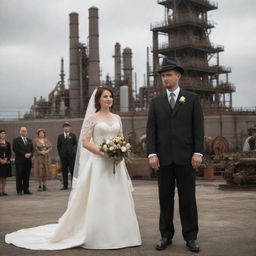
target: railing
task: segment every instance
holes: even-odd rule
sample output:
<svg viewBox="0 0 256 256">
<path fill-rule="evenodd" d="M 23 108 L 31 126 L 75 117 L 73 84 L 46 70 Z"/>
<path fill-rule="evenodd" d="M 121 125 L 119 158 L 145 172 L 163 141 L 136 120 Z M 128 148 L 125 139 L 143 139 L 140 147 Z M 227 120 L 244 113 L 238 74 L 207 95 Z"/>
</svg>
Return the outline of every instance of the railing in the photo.
<svg viewBox="0 0 256 256">
<path fill-rule="evenodd" d="M 151 30 L 158 28 L 162 28 L 167 27 L 178 24 L 188 23 L 193 23 L 199 25 L 206 25 L 210 27 L 214 27 L 215 23 L 212 21 L 205 21 L 199 18 L 193 16 L 189 16 L 185 14 L 184 13 L 184 17 L 182 14 L 181 18 L 173 19 L 173 18 L 160 22 L 153 24 L 151 24 Z"/>
<path fill-rule="evenodd" d="M 23 115 L 30 109 L 26 108 L 4 108 L 2 107 L 0 111 L 0 121 L 17 120 L 18 120 L 23 117 Z"/>
<path fill-rule="evenodd" d="M 197 3 L 202 4 L 213 6 L 213 7 L 218 8 L 218 3 L 214 1 L 204 0 L 190 0 Z"/>
<path fill-rule="evenodd" d="M 198 59 L 193 60 L 189 59 L 190 60 L 181 61 L 182 65 L 186 70 L 186 67 L 191 67 L 196 68 L 207 71 L 217 73 L 230 73 L 232 68 L 228 67 L 213 65 L 209 65 L 207 62 L 198 60 Z"/>
<path fill-rule="evenodd" d="M 230 83 L 224 82 L 222 82 L 215 88 L 223 90 L 227 90 L 228 92 L 228 90 L 234 92 L 236 91 L 236 87 Z"/>
<path fill-rule="evenodd" d="M 166 43 L 161 43 L 159 46 L 159 50 L 164 50 L 177 47 L 181 47 L 187 45 L 191 45 L 203 48 L 213 48 L 216 50 L 220 51 L 224 51 L 224 46 L 214 44 L 210 42 L 206 39 L 205 40 L 193 38 L 191 39 L 190 39 L 182 40 L 183 39 L 172 41 L 171 44 L 164 42 Z"/>
<path fill-rule="evenodd" d="M 215 7 L 213 8 L 218 8 L 218 3 L 214 1 L 204 0 L 191 0 L 191 1 L 201 4 L 207 5 L 210 6 L 208 5 Z M 158 0 L 158 4 L 162 4 L 166 3 L 171 1 L 169 0 Z"/>
<path fill-rule="evenodd" d="M 208 90 L 214 92 L 215 90 L 211 83 L 209 81 L 197 79 L 187 78 L 182 78 L 181 83 L 182 87 L 186 87 L 188 89 L 193 89 Z"/>
<path fill-rule="evenodd" d="M 210 107 L 205 106 L 203 107 L 204 113 L 211 114 L 217 114 L 221 113 L 222 114 L 229 113 L 233 113 L 235 112 L 241 114 L 255 114 L 256 112 L 256 107 L 225 107 L 220 106 L 220 107 L 212 105 L 214 106 Z"/>
<path fill-rule="evenodd" d="M 227 92 L 225 93 L 232 91 L 233 93 L 236 89 L 235 86 L 234 86 L 230 83 L 225 82 L 221 81 L 221 83 L 217 86 L 213 86 L 211 82 L 206 80 L 195 79 L 189 78 L 182 78 L 181 80 L 181 84 L 183 88 L 194 90 L 192 89 L 198 90 L 209 91 L 219 93 Z"/>
<path fill-rule="evenodd" d="M 232 110 L 238 112 L 256 112 L 256 106 L 254 107 L 233 107 Z"/>
</svg>

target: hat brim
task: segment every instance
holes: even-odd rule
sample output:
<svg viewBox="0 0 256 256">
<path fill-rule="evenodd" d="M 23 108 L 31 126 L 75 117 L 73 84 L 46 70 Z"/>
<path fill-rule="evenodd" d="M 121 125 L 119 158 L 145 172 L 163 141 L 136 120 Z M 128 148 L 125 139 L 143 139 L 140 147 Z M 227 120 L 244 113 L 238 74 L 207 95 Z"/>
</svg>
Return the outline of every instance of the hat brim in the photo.
<svg viewBox="0 0 256 256">
<path fill-rule="evenodd" d="M 63 124 L 62 128 L 63 126 L 63 128 L 69 126 L 70 127 L 72 125 L 68 124 Z"/>
<path fill-rule="evenodd" d="M 182 75 L 184 73 L 184 69 L 182 67 L 178 66 L 173 66 L 169 65 L 171 66 L 166 66 L 161 68 L 158 72 L 160 74 L 164 72 L 170 71 L 172 70 L 176 70 Z"/>
</svg>

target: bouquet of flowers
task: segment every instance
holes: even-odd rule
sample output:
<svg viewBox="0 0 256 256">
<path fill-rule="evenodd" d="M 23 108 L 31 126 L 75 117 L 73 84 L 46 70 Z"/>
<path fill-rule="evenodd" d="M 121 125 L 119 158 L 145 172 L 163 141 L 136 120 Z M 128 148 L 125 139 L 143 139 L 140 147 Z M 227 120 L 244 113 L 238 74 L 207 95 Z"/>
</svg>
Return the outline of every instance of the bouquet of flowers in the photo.
<svg viewBox="0 0 256 256">
<path fill-rule="evenodd" d="M 103 140 L 103 141 L 100 146 L 100 151 L 102 152 L 110 158 L 113 158 L 117 160 L 128 159 L 131 152 L 131 147 L 130 143 L 126 142 L 126 140 L 122 137 L 116 137 L 112 139 Z M 113 174 L 115 174 L 115 167 L 116 163 L 114 160 L 113 170 Z"/>
</svg>

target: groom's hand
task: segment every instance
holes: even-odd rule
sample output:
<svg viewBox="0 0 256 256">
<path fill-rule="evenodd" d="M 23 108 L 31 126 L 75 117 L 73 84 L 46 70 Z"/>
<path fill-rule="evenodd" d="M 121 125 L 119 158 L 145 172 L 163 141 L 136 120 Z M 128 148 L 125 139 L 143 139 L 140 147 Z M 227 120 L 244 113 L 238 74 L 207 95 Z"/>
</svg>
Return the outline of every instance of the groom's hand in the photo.
<svg viewBox="0 0 256 256">
<path fill-rule="evenodd" d="M 197 168 L 201 165 L 202 161 L 202 156 L 197 154 L 193 154 L 192 159 L 192 165 L 195 170 Z"/>
<path fill-rule="evenodd" d="M 157 171 L 158 170 L 160 166 L 158 157 L 155 155 L 150 157 L 149 158 L 149 163 L 150 167 Z"/>
</svg>

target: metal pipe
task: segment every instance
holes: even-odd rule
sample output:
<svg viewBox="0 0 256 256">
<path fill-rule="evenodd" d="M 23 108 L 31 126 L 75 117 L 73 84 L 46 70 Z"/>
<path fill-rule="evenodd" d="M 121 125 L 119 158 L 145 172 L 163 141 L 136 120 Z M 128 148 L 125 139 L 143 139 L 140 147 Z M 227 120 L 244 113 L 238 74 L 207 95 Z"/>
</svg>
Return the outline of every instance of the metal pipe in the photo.
<svg viewBox="0 0 256 256">
<path fill-rule="evenodd" d="M 89 57 L 88 74 L 88 78 L 89 82 L 88 91 L 89 95 L 91 95 L 94 89 L 98 87 L 100 84 L 100 70 L 99 49 L 99 40 L 98 13 L 98 8 L 96 7 L 93 7 L 89 8 Z"/>
<path fill-rule="evenodd" d="M 79 30 L 78 13 L 69 13 L 70 19 L 70 55 L 69 78 L 70 82 L 69 91 L 69 96 L 70 116 L 73 117 L 78 117 L 80 112 L 80 98 L 79 93 L 80 95 L 79 74 L 79 55 L 78 51 L 79 47 Z"/>
</svg>

